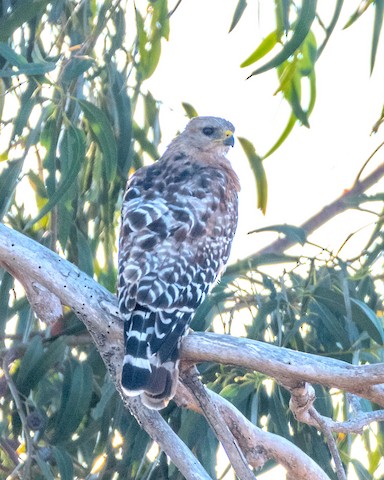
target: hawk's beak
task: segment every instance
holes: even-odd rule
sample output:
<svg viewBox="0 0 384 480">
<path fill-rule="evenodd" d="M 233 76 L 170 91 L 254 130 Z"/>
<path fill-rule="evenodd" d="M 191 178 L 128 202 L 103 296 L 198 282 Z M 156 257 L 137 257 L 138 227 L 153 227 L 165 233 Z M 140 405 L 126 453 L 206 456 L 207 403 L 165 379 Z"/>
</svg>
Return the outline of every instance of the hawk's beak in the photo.
<svg viewBox="0 0 384 480">
<path fill-rule="evenodd" d="M 233 147 L 234 145 L 234 139 L 233 132 L 229 130 L 228 129 L 225 133 L 226 138 L 224 140 L 224 145 Z"/>
</svg>

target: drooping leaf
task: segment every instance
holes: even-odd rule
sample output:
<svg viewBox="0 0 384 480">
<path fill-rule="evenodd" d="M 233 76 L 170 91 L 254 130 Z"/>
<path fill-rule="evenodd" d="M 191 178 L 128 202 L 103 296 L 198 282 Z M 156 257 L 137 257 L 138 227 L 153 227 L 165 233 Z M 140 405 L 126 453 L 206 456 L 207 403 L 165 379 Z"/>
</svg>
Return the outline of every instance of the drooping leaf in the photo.
<svg viewBox="0 0 384 480">
<path fill-rule="evenodd" d="M 258 156 L 252 143 L 248 140 L 242 137 L 238 137 L 241 145 L 247 157 L 255 178 L 257 189 L 257 206 L 265 215 L 266 211 L 268 192 L 268 187 L 266 175 L 262 161 L 261 157 Z"/>
<path fill-rule="evenodd" d="M 67 441 L 77 429 L 84 416 L 88 409 L 92 395 L 92 371 L 90 366 L 84 362 L 78 362 L 71 368 L 66 370 L 66 381 L 63 385 L 62 403 L 58 412 L 54 428 L 54 432 L 51 441 L 54 444 L 60 444 Z"/>
<path fill-rule="evenodd" d="M 363 1 L 359 3 L 358 7 L 354 13 L 351 16 L 343 28 L 345 29 L 349 27 L 359 19 L 361 15 L 365 13 L 365 12 L 373 2 L 373 0 L 368 0 L 370 1 Z"/>
<path fill-rule="evenodd" d="M 345 0 L 337 0 L 336 3 L 333 15 L 329 24 L 325 29 L 326 32 L 326 36 L 321 45 L 319 46 L 317 58 L 319 58 L 328 42 L 340 16 L 340 15 L 344 1 Z"/>
<path fill-rule="evenodd" d="M 7 211 L 13 196 L 21 170 L 23 166 L 23 158 L 22 159 L 9 161 L 7 166 L 0 174 L 0 193 L 1 191 L 0 200 L 0 221 L 2 220 Z"/>
<path fill-rule="evenodd" d="M 94 65 L 95 61 L 93 58 L 78 58 L 74 56 L 69 59 L 67 64 L 66 64 L 62 74 L 61 81 L 67 86 L 71 81 L 76 79 L 88 70 Z"/>
<path fill-rule="evenodd" d="M 3 113 L 5 98 L 5 85 L 4 81 L 0 78 L 0 121 L 2 121 Z M 0 160 L 1 162 L 1 158 Z"/>
<path fill-rule="evenodd" d="M 30 378 L 34 373 L 35 368 L 39 365 L 44 354 L 41 338 L 38 335 L 32 338 L 22 359 L 19 367 L 17 371 L 15 382 L 19 391 L 26 395 L 28 395 L 30 388 Z"/>
<path fill-rule="evenodd" d="M 105 113 L 99 108 L 86 100 L 79 100 L 79 104 L 88 122 L 103 155 L 104 162 L 103 164 L 105 169 L 107 181 L 110 182 L 115 178 L 117 167 L 117 148 L 116 143 L 110 123 Z"/>
<path fill-rule="evenodd" d="M 54 474 L 53 473 L 48 462 L 44 459 L 42 457 L 42 453 L 41 451 L 37 451 L 36 457 L 36 461 L 45 480 L 55 480 Z"/>
<path fill-rule="evenodd" d="M 311 27 L 316 15 L 316 10 L 317 0 L 303 0 L 301 9 L 293 35 L 284 45 L 281 51 L 269 61 L 261 67 L 260 67 L 250 74 L 248 78 L 254 75 L 257 75 L 277 67 L 290 57 L 298 49 L 305 39 Z"/>
<path fill-rule="evenodd" d="M 278 39 L 277 32 L 273 31 L 263 39 L 259 46 L 256 49 L 245 61 L 241 63 L 240 67 L 243 68 L 248 66 L 257 61 L 263 57 L 272 50 L 277 43 Z"/>
<path fill-rule="evenodd" d="M 267 152 L 262 158 L 263 160 L 265 159 L 274 153 L 284 142 L 286 140 L 293 129 L 297 121 L 297 119 L 293 112 L 288 121 L 286 126 L 281 134 L 275 143 Z"/>
<path fill-rule="evenodd" d="M 190 104 L 185 102 L 182 102 L 182 106 L 184 109 L 188 118 L 191 119 L 197 116 L 198 116 L 198 114 L 194 107 Z"/>
<path fill-rule="evenodd" d="M 71 458 L 67 452 L 63 449 L 59 447 L 55 446 L 53 449 L 53 455 L 55 459 L 60 475 L 60 480 L 73 480 L 74 476 L 74 472 L 73 463 Z"/>
<path fill-rule="evenodd" d="M 28 222 L 25 228 L 29 228 L 48 213 L 60 201 L 73 185 L 80 170 L 81 165 L 85 157 L 85 145 L 83 133 L 78 129 L 70 125 L 65 131 L 60 145 L 61 157 L 61 162 L 65 166 L 62 171 L 62 177 L 59 184 L 53 194 L 50 196 L 48 201 L 35 218 Z"/>
<path fill-rule="evenodd" d="M 372 475 L 370 473 L 358 459 L 351 459 L 351 462 L 354 468 L 359 480 L 370 480 L 372 479 Z"/>
<path fill-rule="evenodd" d="M 0 56 L 4 57 L 11 65 L 17 68 L 17 70 L 13 70 L 10 68 L 4 70 L 0 70 L 0 77 L 10 77 L 10 76 L 23 74 L 28 75 L 43 75 L 55 69 L 57 65 L 53 62 L 46 62 L 44 61 L 32 63 L 33 62 L 28 62 L 26 58 L 19 54 L 18 54 L 10 47 L 5 43 L 0 41 Z M 0 17 L 0 25 L 2 20 Z M 1 33 L 0 36 L 1 39 Z"/>
<path fill-rule="evenodd" d="M 297 242 L 303 245 L 306 243 L 307 238 L 305 230 L 303 228 L 291 225 L 285 224 L 278 225 L 274 225 L 261 228 L 254 230 L 248 233 L 257 233 L 267 231 L 274 231 L 282 234 L 292 241 Z"/>
<path fill-rule="evenodd" d="M 239 0 L 236 7 L 229 30 L 229 33 L 235 28 L 242 16 L 247 6 L 247 1 L 245 0 Z"/>
<path fill-rule="evenodd" d="M 5 332 L 6 322 L 8 321 L 10 314 L 9 310 L 9 306 L 10 292 L 12 291 L 14 284 L 14 278 L 7 272 L 1 269 L 0 270 L 0 306 L 1 304 L 0 313 L 0 330 L 1 334 L 5 336 Z"/>
<path fill-rule="evenodd" d="M 361 314 L 354 317 L 356 321 L 362 330 L 366 330 L 370 337 L 375 340 L 378 344 L 383 345 L 384 343 L 384 332 L 382 323 L 373 310 L 368 307 L 364 302 L 355 298 L 351 298 L 351 302 L 358 308 L 356 310 L 361 312 Z"/>
<path fill-rule="evenodd" d="M 370 71 L 372 75 L 372 73 L 375 63 L 378 46 L 381 31 L 383 22 L 384 10 L 384 2 L 381 0 L 376 0 L 374 3 L 375 8 L 374 27 L 372 41 L 371 54 L 371 58 Z"/>
<path fill-rule="evenodd" d="M 131 166 L 132 158 L 132 138 L 133 134 L 132 119 L 132 112 L 131 101 L 127 92 L 126 80 L 120 72 L 116 68 L 112 62 L 110 66 L 113 73 L 112 93 L 115 103 L 118 122 L 117 149 L 117 164 L 119 172 L 122 178 L 127 178 L 129 170 Z"/>
<path fill-rule="evenodd" d="M 34 0 L 26 2 L 18 2 L 10 12 L 0 18 L 0 41 L 4 42 L 11 36 L 14 31 L 33 18 L 41 11 L 47 6 L 50 0 Z"/>
</svg>

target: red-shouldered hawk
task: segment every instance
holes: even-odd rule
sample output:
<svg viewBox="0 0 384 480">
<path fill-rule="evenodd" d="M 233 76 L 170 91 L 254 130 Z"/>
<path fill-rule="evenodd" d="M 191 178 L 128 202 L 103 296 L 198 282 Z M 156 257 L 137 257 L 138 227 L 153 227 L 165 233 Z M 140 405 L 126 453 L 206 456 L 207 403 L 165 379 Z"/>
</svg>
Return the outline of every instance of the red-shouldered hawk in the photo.
<svg viewBox="0 0 384 480">
<path fill-rule="evenodd" d="M 118 292 L 120 313 L 125 322 L 125 352 L 121 381 L 124 392 L 130 396 L 141 395 L 144 404 L 153 409 L 162 409 L 175 394 L 178 376 L 178 359 L 181 340 L 186 333 L 193 314 L 214 284 L 228 259 L 232 241 L 237 225 L 239 180 L 225 155 L 234 142 L 234 127 L 229 121 L 215 117 L 196 117 L 189 122 L 184 131 L 173 140 L 161 158 L 155 164 L 140 169 L 129 179 L 123 200 L 121 230 L 119 248 L 119 269 Z"/>
</svg>

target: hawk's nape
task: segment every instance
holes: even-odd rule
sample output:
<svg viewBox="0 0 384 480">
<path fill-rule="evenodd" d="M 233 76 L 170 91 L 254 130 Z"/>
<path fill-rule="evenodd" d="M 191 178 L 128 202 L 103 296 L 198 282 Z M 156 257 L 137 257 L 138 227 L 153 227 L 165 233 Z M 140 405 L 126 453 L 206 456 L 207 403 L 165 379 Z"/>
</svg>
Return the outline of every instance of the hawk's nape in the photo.
<svg viewBox="0 0 384 480">
<path fill-rule="evenodd" d="M 129 179 L 123 200 L 121 229 L 119 247 L 119 269 L 118 292 L 120 312 L 125 322 L 125 352 L 121 381 L 124 392 L 130 396 L 141 395 L 144 404 L 153 409 L 163 409 L 175 393 L 178 375 L 179 350 L 182 337 L 187 333 L 189 324 L 196 309 L 201 304 L 226 264 L 237 224 L 239 180 L 225 154 L 233 143 L 234 126 L 229 122 L 218 117 L 196 117 L 190 121 L 184 131 L 171 142 L 163 156 L 155 164 L 140 169 Z"/>
</svg>

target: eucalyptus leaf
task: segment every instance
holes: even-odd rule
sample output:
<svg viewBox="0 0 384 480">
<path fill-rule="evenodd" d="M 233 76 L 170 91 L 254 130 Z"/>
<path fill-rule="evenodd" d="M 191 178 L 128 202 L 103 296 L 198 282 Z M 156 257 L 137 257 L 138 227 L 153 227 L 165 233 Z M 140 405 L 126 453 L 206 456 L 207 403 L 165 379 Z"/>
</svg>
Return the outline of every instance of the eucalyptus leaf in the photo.
<svg viewBox="0 0 384 480">
<path fill-rule="evenodd" d="M 260 74 L 278 66 L 288 59 L 300 46 L 304 41 L 309 32 L 316 15 L 316 10 L 317 0 L 303 0 L 295 29 L 292 36 L 284 45 L 282 49 L 278 54 L 265 64 L 257 69 L 249 75 L 249 77 Z"/>
<path fill-rule="evenodd" d="M 111 182 L 115 178 L 117 167 L 117 148 L 116 143 L 110 122 L 104 112 L 98 107 L 86 100 L 79 100 L 79 104 L 85 116 L 89 123 L 90 128 L 93 133 L 103 155 L 103 163 L 105 170 L 107 182 Z"/>
</svg>

